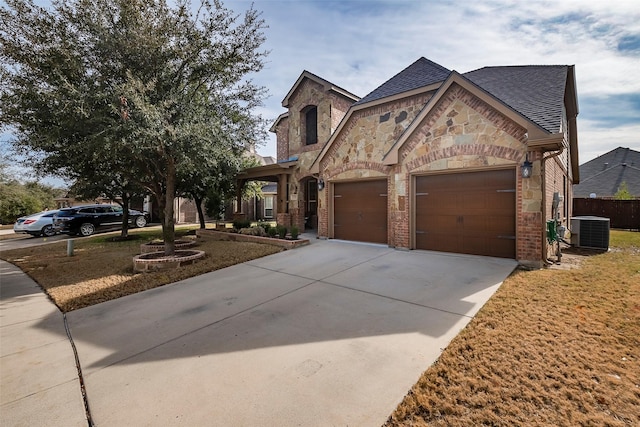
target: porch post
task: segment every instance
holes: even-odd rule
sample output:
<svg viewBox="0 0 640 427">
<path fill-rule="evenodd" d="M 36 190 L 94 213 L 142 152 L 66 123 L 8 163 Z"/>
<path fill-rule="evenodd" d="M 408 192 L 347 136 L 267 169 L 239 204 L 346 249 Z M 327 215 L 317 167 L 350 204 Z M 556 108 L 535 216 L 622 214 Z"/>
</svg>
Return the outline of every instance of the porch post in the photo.
<svg viewBox="0 0 640 427">
<path fill-rule="evenodd" d="M 288 196 L 288 174 L 279 174 L 278 177 L 277 202 L 277 223 L 285 226 L 289 228 L 291 224 L 291 220 L 289 212 Z"/>
<path fill-rule="evenodd" d="M 234 214 L 238 213 L 242 213 L 242 190 L 246 182 L 246 180 L 242 179 L 238 179 L 237 181 L 236 198 L 236 210 Z"/>
</svg>

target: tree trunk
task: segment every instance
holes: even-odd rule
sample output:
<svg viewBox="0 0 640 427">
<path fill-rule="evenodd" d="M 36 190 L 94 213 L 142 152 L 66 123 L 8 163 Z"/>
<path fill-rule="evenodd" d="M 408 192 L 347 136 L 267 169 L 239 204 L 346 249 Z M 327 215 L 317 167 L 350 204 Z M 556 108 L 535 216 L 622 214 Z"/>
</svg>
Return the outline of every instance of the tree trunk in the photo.
<svg viewBox="0 0 640 427">
<path fill-rule="evenodd" d="M 194 202 L 196 205 L 199 221 L 200 225 L 200 229 L 205 229 L 206 227 L 205 223 L 205 219 L 202 207 L 203 199 L 204 198 L 198 197 L 194 197 Z"/>
<path fill-rule="evenodd" d="M 125 239 L 128 237 L 129 219 L 129 211 L 128 206 L 129 208 L 130 199 L 129 195 L 126 191 L 121 195 L 122 201 L 121 207 L 123 208 L 123 215 L 121 231 L 121 238 Z"/>
<path fill-rule="evenodd" d="M 165 256 L 172 256 L 175 252 L 175 237 L 174 214 L 174 206 L 176 178 L 175 166 L 172 164 L 168 164 L 167 171 L 166 187 L 164 197 L 164 216 L 162 219 L 162 224 Z"/>
</svg>

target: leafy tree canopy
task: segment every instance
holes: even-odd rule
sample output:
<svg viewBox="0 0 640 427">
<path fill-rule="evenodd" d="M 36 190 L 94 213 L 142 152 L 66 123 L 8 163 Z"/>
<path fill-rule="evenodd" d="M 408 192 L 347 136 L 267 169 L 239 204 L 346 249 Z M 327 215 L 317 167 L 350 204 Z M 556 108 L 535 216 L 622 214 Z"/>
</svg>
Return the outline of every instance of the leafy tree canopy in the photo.
<svg viewBox="0 0 640 427">
<path fill-rule="evenodd" d="M 629 192 L 628 187 L 625 181 L 623 181 L 620 185 L 617 191 L 614 195 L 614 199 L 619 200 L 630 200 L 634 199 L 634 196 Z"/>
<path fill-rule="evenodd" d="M 253 8 L 238 16 L 219 1 L 204 0 L 195 6 L 189 0 L 61 0 L 53 2 L 51 10 L 37 6 L 32 0 L 8 0 L 0 12 L 0 126 L 14 129 L 13 147 L 40 171 L 65 177 L 88 179 L 112 171 L 127 182 L 134 183 L 153 193 L 160 206 L 167 254 L 173 253 L 173 200 L 190 183 L 184 178 L 212 168 L 229 153 L 240 153 L 248 144 L 262 141 L 264 134 L 263 120 L 252 112 L 265 96 L 265 90 L 253 84 L 249 77 L 262 68 L 266 52 L 262 50 L 264 22 Z"/>
</svg>

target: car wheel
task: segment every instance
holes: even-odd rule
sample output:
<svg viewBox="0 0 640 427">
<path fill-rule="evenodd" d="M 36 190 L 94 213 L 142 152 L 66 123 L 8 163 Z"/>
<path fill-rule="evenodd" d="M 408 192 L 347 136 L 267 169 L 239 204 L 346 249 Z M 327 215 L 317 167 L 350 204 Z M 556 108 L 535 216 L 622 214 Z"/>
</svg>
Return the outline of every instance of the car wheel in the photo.
<svg viewBox="0 0 640 427">
<path fill-rule="evenodd" d="M 145 227 L 147 223 L 146 218 L 143 216 L 139 216 L 135 218 L 135 222 L 134 222 L 136 227 L 141 228 Z"/>
<path fill-rule="evenodd" d="M 79 231 L 79 233 L 83 236 L 88 236 L 92 235 L 95 231 L 95 228 L 93 224 L 89 223 L 84 223 L 80 226 Z"/>
<path fill-rule="evenodd" d="M 44 227 L 43 228 L 41 232 L 42 236 L 47 237 L 51 237 L 55 235 L 56 233 L 52 225 L 48 225 Z"/>
</svg>

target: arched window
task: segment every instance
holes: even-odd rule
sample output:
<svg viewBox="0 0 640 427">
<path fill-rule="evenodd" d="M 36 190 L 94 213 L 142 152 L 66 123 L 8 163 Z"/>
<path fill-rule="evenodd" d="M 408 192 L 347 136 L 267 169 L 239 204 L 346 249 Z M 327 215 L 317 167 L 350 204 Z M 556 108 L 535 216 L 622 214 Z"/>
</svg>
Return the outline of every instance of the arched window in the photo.
<svg viewBox="0 0 640 427">
<path fill-rule="evenodd" d="M 308 106 L 302 111 L 304 128 L 304 145 L 310 145 L 318 143 L 317 120 L 317 106 Z"/>
</svg>

